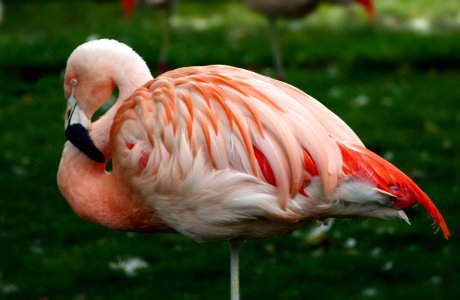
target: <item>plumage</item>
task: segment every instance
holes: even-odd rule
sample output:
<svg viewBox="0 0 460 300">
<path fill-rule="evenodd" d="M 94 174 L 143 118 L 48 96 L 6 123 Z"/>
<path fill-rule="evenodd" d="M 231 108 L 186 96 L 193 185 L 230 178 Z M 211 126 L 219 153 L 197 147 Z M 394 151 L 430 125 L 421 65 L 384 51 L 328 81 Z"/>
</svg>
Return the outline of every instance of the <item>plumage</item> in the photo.
<svg viewBox="0 0 460 300">
<path fill-rule="evenodd" d="M 80 143 L 71 136 L 65 145 L 58 172 L 58 187 L 75 212 L 83 218 L 117 230 L 162 232 L 177 231 L 199 242 L 262 238 L 290 232 L 309 222 L 336 217 L 366 217 L 408 219 L 403 210 L 418 202 L 424 206 L 448 239 L 449 229 L 437 208 L 412 180 L 387 161 L 367 149 L 353 131 L 339 118 L 319 102 L 293 86 L 246 70 L 220 65 L 180 68 L 153 79 L 144 61 L 130 47 L 112 40 L 96 40 L 79 46 L 70 56 L 67 65 L 64 87 L 68 105 L 66 119 L 66 127 L 79 124 L 89 132 L 85 143 Z M 110 97 L 115 86 L 119 89 L 118 101 L 98 120 L 90 124 L 91 115 Z M 87 157 L 88 143 L 94 144 L 106 160 L 103 164 Z M 106 172 L 105 164 L 112 160 L 112 172 Z"/>
</svg>

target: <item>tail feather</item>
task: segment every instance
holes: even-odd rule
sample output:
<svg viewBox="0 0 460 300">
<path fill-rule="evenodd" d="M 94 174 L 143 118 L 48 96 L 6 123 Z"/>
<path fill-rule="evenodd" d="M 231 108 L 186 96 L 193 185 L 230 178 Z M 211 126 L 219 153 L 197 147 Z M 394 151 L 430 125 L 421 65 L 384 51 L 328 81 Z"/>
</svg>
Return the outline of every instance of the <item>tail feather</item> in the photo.
<svg viewBox="0 0 460 300">
<path fill-rule="evenodd" d="M 446 223 L 443 217 L 440 212 L 434 204 L 430 199 L 412 180 L 408 178 L 412 183 L 419 202 L 428 212 L 438 226 L 439 226 L 437 230 L 441 229 L 445 238 L 445 239 L 449 239 L 450 235 L 450 232 Z"/>
<path fill-rule="evenodd" d="M 365 180 L 375 181 L 377 188 L 396 196 L 392 205 L 397 208 L 402 209 L 408 208 L 418 202 L 424 207 L 442 231 L 446 239 L 450 238 L 450 233 L 446 223 L 443 217 L 437 208 L 431 200 L 415 183 L 415 182 L 389 162 L 364 147 L 357 145 L 350 145 L 337 142 L 341 151 L 343 159 L 343 169 L 344 173 Z"/>
</svg>

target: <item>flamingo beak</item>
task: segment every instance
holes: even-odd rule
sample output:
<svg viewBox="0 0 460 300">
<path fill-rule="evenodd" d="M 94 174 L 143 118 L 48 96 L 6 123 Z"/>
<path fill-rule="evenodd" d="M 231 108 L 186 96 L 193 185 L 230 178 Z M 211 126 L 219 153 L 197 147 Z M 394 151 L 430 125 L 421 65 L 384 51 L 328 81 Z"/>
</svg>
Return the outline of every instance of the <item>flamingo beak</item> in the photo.
<svg viewBox="0 0 460 300">
<path fill-rule="evenodd" d="M 91 138 L 89 134 L 89 128 L 91 124 L 90 120 L 88 119 L 83 110 L 78 104 L 72 93 L 72 94 L 68 100 L 67 110 L 65 124 L 65 135 L 68 140 L 77 148 L 83 153 L 90 158 L 96 162 L 101 163 L 105 162 L 105 157 L 95 145 Z"/>
</svg>

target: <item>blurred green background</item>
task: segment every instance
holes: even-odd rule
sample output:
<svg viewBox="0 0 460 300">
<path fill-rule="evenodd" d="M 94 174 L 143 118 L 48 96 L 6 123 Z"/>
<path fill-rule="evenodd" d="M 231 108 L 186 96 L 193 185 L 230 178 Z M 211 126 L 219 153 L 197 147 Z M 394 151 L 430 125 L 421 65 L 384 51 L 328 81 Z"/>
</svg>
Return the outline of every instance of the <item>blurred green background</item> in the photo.
<svg viewBox="0 0 460 300">
<path fill-rule="evenodd" d="M 241 252 L 241 272 L 242 298 L 250 299 L 460 299 L 459 225 L 460 167 L 460 2 L 456 0 L 375 0 L 377 19 L 374 25 L 369 25 L 362 11 L 355 7 L 353 17 L 342 8 L 324 6 L 315 14 L 300 20 L 280 22 L 281 39 L 284 50 L 288 81 L 321 101 L 347 122 L 370 148 L 391 161 L 415 179 L 442 211 L 452 233 L 452 239 L 445 241 L 440 234 L 433 234 L 432 221 L 420 206 L 407 210 L 412 226 L 396 221 L 362 220 L 337 220 L 327 236 L 317 241 L 308 240 L 309 226 L 288 236 L 244 243 Z M 67 57 L 77 45 L 96 37 L 115 38 L 130 45 L 144 57 L 155 74 L 161 36 L 163 15 L 161 11 L 138 9 L 130 23 L 123 20 L 119 1 L 24 1 L 5 1 L 4 19 L 0 26 L 0 299 L 224 299 L 229 297 L 228 246 L 225 242 L 200 245 L 180 235 L 168 234 L 142 234 L 115 232 L 84 221 L 75 216 L 58 191 L 55 177 L 64 141 L 63 118 L 65 103 L 62 88 L 63 74 Z M 170 67 L 221 63 L 252 69 L 269 76 L 274 74 L 264 18 L 250 10 L 239 1 L 189 1 L 180 1 L 173 19 L 170 55 Z"/>
</svg>

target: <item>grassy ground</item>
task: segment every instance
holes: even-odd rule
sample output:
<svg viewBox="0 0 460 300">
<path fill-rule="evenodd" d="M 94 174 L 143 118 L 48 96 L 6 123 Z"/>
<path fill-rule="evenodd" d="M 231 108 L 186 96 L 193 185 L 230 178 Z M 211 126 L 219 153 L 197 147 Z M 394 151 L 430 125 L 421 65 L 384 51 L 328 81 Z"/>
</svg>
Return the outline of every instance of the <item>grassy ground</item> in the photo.
<svg viewBox="0 0 460 300">
<path fill-rule="evenodd" d="M 241 256 L 242 296 L 246 299 L 459 299 L 460 293 L 458 271 L 460 267 L 459 220 L 460 118 L 460 9 L 456 0 L 434 1 L 377 1 L 379 21 L 370 29 L 359 10 L 353 20 L 337 8 L 323 8 L 317 16 L 294 22 L 283 22 L 280 27 L 286 59 L 288 81 L 319 99 L 351 125 L 368 147 L 383 155 L 412 176 L 437 204 L 451 228 L 452 238 L 448 242 L 432 232 L 431 221 L 421 207 L 407 210 L 413 226 L 397 222 L 369 220 L 338 220 L 323 243 L 313 244 L 306 241 L 306 228 L 288 236 L 244 243 Z M 75 216 L 57 190 L 55 178 L 63 143 L 63 116 L 65 105 L 62 89 L 62 75 L 66 59 L 72 50 L 91 36 L 116 38 L 129 44 L 141 54 L 154 69 L 159 51 L 160 13 L 139 10 L 131 24 L 123 22 L 117 1 L 75 1 L 70 4 L 64 2 L 8 1 L 5 10 L 5 22 L 0 25 L 0 214 L 0 299 L 220 299 L 228 297 L 228 246 L 224 243 L 199 245 L 179 235 L 154 235 L 114 232 L 83 221 Z M 273 74 L 263 19 L 234 2 L 208 2 L 182 1 L 175 19 L 170 59 L 172 67 L 203 64 L 220 63 L 255 69 L 268 75 Z M 137 273 L 128 274 L 119 267 L 125 262 L 138 265 Z"/>
</svg>

